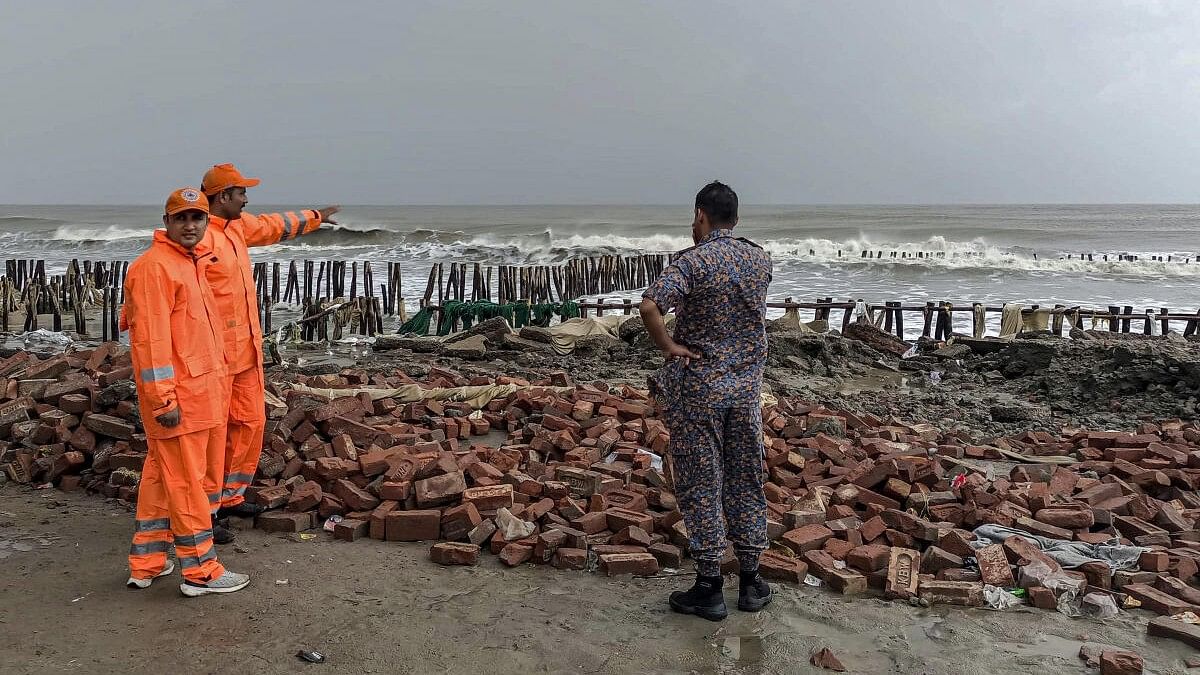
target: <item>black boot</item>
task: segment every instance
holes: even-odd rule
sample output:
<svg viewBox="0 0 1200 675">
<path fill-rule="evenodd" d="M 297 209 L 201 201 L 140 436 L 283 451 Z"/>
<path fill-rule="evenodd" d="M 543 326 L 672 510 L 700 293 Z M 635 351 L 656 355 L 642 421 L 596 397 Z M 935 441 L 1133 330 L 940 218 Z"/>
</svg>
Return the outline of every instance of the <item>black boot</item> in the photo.
<svg viewBox="0 0 1200 675">
<path fill-rule="evenodd" d="M 232 516 L 251 518 L 255 517 L 264 511 L 263 507 L 247 502 L 243 502 L 235 506 L 229 507 L 221 507 L 218 511 L 218 518 L 223 519 Z"/>
<path fill-rule="evenodd" d="M 722 591 L 724 579 L 720 576 L 711 577 L 697 576 L 695 584 L 687 591 L 677 591 L 670 594 L 669 603 L 672 610 L 684 614 L 696 615 L 711 621 L 720 621 L 727 617 L 727 610 Z"/>
<path fill-rule="evenodd" d="M 747 612 L 758 612 L 771 602 L 773 593 L 769 585 L 756 570 L 750 573 L 740 573 L 738 609 Z"/>
<path fill-rule="evenodd" d="M 213 540 L 215 544 L 222 545 L 232 543 L 235 538 L 234 532 L 219 524 L 216 516 L 212 516 L 212 522 Z"/>
</svg>

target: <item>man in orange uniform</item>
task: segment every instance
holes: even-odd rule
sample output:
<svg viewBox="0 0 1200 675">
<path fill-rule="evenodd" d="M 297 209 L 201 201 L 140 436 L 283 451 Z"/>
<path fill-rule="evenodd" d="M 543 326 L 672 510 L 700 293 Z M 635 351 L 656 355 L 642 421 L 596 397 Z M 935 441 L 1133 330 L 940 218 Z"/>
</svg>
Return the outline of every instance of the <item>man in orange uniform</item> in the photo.
<svg viewBox="0 0 1200 675">
<path fill-rule="evenodd" d="M 155 578 L 169 575 L 175 568 L 166 555 L 173 541 L 184 579 L 179 589 L 186 596 L 234 592 L 248 585 L 249 577 L 226 570 L 216 558 L 209 504 L 204 485 L 210 455 L 222 453 L 225 435 L 227 376 L 218 308 L 204 277 L 204 268 L 214 262 L 214 255 L 197 247 L 205 235 L 209 213 L 208 201 L 199 189 L 185 188 L 173 192 L 167 200 L 163 220 L 166 230 L 155 230 L 152 246 L 130 266 L 126 279 L 123 324 L 128 329 L 140 411 L 149 448 L 139 487 L 134 536 L 129 556 L 131 574 L 127 586 L 146 589 Z"/>
<path fill-rule="evenodd" d="M 244 177 L 232 163 L 212 166 L 203 178 L 202 189 L 209 199 L 211 207 L 208 242 L 216 256 L 216 262 L 205 271 L 218 306 L 229 372 L 229 408 L 222 477 L 219 487 L 219 510 L 213 522 L 228 515 L 255 516 L 262 509 L 245 501 L 243 493 L 254 477 L 261 452 L 265 418 L 262 336 L 255 284 L 247 248 L 286 241 L 317 230 L 322 223 L 337 224 L 329 218 L 340 210 L 337 206 L 294 212 L 255 215 L 242 212 L 247 203 L 246 188 L 258 185 L 260 179 Z M 233 540 L 232 533 L 218 526 L 218 544 Z"/>
</svg>

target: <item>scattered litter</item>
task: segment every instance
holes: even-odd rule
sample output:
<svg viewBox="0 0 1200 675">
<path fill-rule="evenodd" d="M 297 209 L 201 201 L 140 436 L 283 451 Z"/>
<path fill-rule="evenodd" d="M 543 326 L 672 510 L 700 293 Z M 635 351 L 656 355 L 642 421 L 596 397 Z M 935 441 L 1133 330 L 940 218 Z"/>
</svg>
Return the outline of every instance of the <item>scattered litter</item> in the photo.
<svg viewBox="0 0 1200 675">
<path fill-rule="evenodd" d="M 326 659 L 325 655 L 319 651 L 303 649 L 297 652 L 296 656 L 301 659 L 311 663 L 324 663 Z"/>
<path fill-rule="evenodd" d="M 998 610 L 1004 610 L 1015 606 L 1019 606 L 1023 604 L 1018 597 L 999 587 L 988 584 L 984 586 L 984 597 L 987 607 Z"/>
<path fill-rule="evenodd" d="M 275 585 L 280 586 L 285 586 L 290 584 L 288 583 L 290 583 L 288 579 L 278 579 L 276 580 L 275 581 Z"/>
<path fill-rule="evenodd" d="M 804 580 L 804 583 L 809 586 L 815 587 L 819 587 L 823 586 L 823 581 L 820 579 L 810 574 L 807 574 Z"/>
<path fill-rule="evenodd" d="M 1200 616 L 1191 611 L 1187 611 L 1169 617 L 1174 620 L 1193 625 L 1200 625 Z"/>
<path fill-rule="evenodd" d="M 325 522 L 323 526 L 323 529 L 328 532 L 333 532 L 335 529 L 337 523 L 342 522 L 343 516 L 334 514 L 330 516 Z"/>
</svg>

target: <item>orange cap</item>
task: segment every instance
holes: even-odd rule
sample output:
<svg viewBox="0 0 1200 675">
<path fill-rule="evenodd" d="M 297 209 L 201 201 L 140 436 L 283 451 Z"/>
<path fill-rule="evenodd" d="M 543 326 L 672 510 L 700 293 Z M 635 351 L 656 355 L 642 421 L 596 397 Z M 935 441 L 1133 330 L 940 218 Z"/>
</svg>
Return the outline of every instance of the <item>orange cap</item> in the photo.
<svg viewBox="0 0 1200 675">
<path fill-rule="evenodd" d="M 191 187 L 187 187 L 176 190 L 168 197 L 165 207 L 165 215 L 170 216 L 186 210 L 199 210 L 209 215 L 210 209 L 208 199 L 201 190 Z"/>
<path fill-rule="evenodd" d="M 227 163 L 213 166 L 204 176 L 202 182 L 202 191 L 208 195 L 213 195 L 233 187 L 241 187 L 245 188 L 257 186 L 261 181 L 257 178 L 245 178 L 232 163 Z"/>
</svg>

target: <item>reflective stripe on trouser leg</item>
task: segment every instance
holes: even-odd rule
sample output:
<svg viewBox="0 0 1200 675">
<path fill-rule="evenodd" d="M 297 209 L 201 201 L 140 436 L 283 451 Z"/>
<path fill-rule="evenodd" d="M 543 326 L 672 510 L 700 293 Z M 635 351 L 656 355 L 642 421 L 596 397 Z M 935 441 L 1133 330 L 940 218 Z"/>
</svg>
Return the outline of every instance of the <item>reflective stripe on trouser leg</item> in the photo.
<svg viewBox="0 0 1200 675">
<path fill-rule="evenodd" d="M 201 582 L 220 576 L 224 571 L 213 549 L 209 501 L 203 485 L 205 481 L 207 454 L 212 446 L 223 436 L 223 428 L 214 428 L 167 439 L 147 439 L 150 449 L 148 460 L 155 458 L 161 478 L 156 482 L 165 496 L 165 505 L 169 512 L 172 538 L 183 575 L 186 579 Z"/>
<path fill-rule="evenodd" d="M 158 457 L 153 453 L 148 455 L 143 464 L 142 475 L 138 490 L 134 532 L 128 558 L 131 577 L 139 579 L 152 579 L 165 568 L 171 543 L 170 520 Z"/>
<path fill-rule="evenodd" d="M 256 472 L 261 454 L 266 421 L 262 369 L 258 367 L 252 367 L 232 376 L 230 388 L 230 410 L 224 445 L 224 480 L 221 493 L 223 507 L 233 507 L 245 501 L 244 492 L 251 483 Z"/>
<path fill-rule="evenodd" d="M 726 408 L 723 426 L 723 439 L 721 451 L 723 484 L 722 501 L 728 539 L 733 545 L 744 570 L 756 569 L 759 556 L 768 546 L 766 519 L 767 509 L 763 483 L 763 440 L 761 407 L 757 405 Z"/>
<path fill-rule="evenodd" d="M 726 535 L 721 496 L 722 486 L 720 449 L 724 411 L 700 406 L 677 405 L 666 411 L 665 416 L 670 433 L 670 452 L 674 471 L 675 493 L 689 536 L 689 554 L 695 560 L 698 573 L 711 576 L 719 574 L 720 560 L 726 548 Z"/>
</svg>

